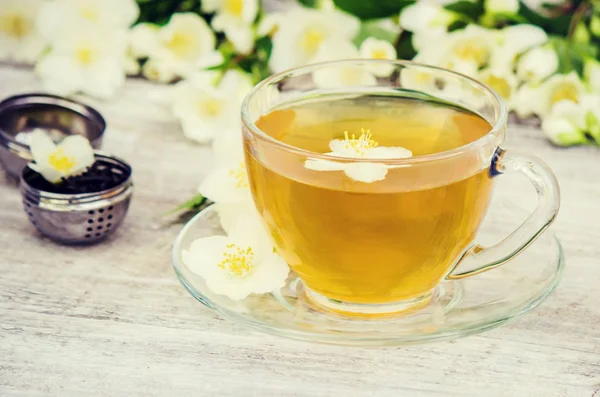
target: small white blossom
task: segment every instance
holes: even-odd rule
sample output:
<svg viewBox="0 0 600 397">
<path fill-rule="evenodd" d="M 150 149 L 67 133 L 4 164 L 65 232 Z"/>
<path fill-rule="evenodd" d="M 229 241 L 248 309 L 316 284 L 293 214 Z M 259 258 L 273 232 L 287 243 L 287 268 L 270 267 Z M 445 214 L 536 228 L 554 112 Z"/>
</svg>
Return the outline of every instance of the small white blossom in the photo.
<svg viewBox="0 0 600 397">
<path fill-rule="evenodd" d="M 142 68 L 142 75 L 149 80 L 155 82 L 164 84 L 169 83 L 175 80 L 177 76 L 168 63 L 160 60 L 152 59 L 148 59 L 144 64 Z"/>
<path fill-rule="evenodd" d="M 241 126 L 237 128 L 221 132 L 217 135 L 212 145 L 213 154 L 217 167 L 209 174 L 198 190 L 215 202 L 215 207 L 220 219 L 221 225 L 226 232 L 230 232 L 240 218 L 257 212 L 248 190 L 247 176 L 241 173 L 242 167 L 245 173 L 244 157 L 244 153 Z"/>
<path fill-rule="evenodd" d="M 264 294 L 272 292 L 284 286 L 289 272 L 289 267 L 283 259 L 275 253 L 268 235 L 260 221 L 251 215 L 239 220 L 227 236 L 214 236 L 198 239 L 192 242 L 188 250 L 182 251 L 182 259 L 185 265 L 193 272 L 201 276 L 206 282 L 207 287 L 215 293 L 226 296 L 234 300 L 242 300 L 253 294 Z"/>
<path fill-rule="evenodd" d="M 39 173 L 47 180 L 52 183 L 57 183 L 63 178 L 79 174 L 83 172 L 95 162 L 93 149 L 87 139 L 80 135 L 72 135 L 65 138 L 57 146 L 45 132 L 41 131 L 36 131 L 30 135 L 28 141 L 34 162 L 30 167 Z"/>
<path fill-rule="evenodd" d="M 516 77 L 511 70 L 503 68 L 499 69 L 488 68 L 481 71 L 479 75 L 479 80 L 493 89 L 505 100 L 510 110 L 512 107 L 512 100 L 517 90 L 518 82 Z"/>
<path fill-rule="evenodd" d="M 200 143 L 210 142 L 216 134 L 239 127 L 239 111 L 242 100 L 252 87 L 251 81 L 247 75 L 236 70 L 229 70 L 219 79 L 219 72 L 205 71 L 196 73 L 178 84 L 173 105 L 173 113 L 180 120 L 185 136 Z"/>
<path fill-rule="evenodd" d="M 234 46 L 237 51 L 244 54 L 250 53 L 254 45 L 254 36 L 252 27 L 258 13 L 259 5 L 257 0 L 202 0 L 202 11 L 209 13 L 216 12 L 211 23 L 214 29 L 224 33 L 227 38 Z"/>
<path fill-rule="evenodd" d="M 538 83 L 556 72 L 558 68 L 558 57 L 556 53 L 552 48 L 536 47 L 521 56 L 517 63 L 517 75 L 521 81 L 524 81 L 530 83 Z"/>
<path fill-rule="evenodd" d="M 10 59 L 19 62 L 34 63 L 46 47 L 46 42 L 39 33 L 36 26 L 36 18 L 38 11 L 44 0 L 4 0 L 0 6 L 0 59 Z"/>
<path fill-rule="evenodd" d="M 516 14 L 519 9 L 519 0 L 484 0 L 484 8 L 487 13 L 492 14 Z"/>
<path fill-rule="evenodd" d="M 400 74 L 400 81 L 402 88 L 433 94 L 440 91 L 436 84 L 436 74 L 428 70 L 409 67 L 401 69 Z M 418 56 L 413 60 L 416 62 L 421 62 Z"/>
<path fill-rule="evenodd" d="M 139 64 L 138 60 L 134 57 L 128 52 L 125 57 L 124 62 L 124 70 L 127 76 L 135 76 L 139 74 L 141 70 L 140 64 Z"/>
<path fill-rule="evenodd" d="M 285 14 L 277 12 L 270 13 L 264 14 L 258 24 L 257 29 L 257 34 L 259 37 L 266 36 L 270 36 L 275 34 L 279 28 L 280 23 L 284 18 Z"/>
<path fill-rule="evenodd" d="M 240 129 L 236 135 L 234 128 L 230 130 L 220 132 L 213 144 L 213 151 L 216 166 L 209 173 L 205 178 L 198 189 L 201 194 L 212 201 L 218 204 L 238 204 L 247 202 L 251 202 L 251 198 L 247 171 L 244 160 L 244 155 Z"/>
<path fill-rule="evenodd" d="M 357 139 L 354 135 L 350 136 L 345 131 L 345 139 L 335 139 L 331 141 L 329 145 L 331 152 L 324 154 L 326 155 L 342 157 L 350 159 L 397 159 L 408 158 L 412 156 L 411 151 L 401 147 L 385 147 L 379 146 L 373 139 L 369 130 L 365 131 L 363 129 L 361 134 Z M 394 168 L 383 163 L 371 162 L 339 162 L 330 160 L 316 159 L 310 159 L 305 161 L 305 168 L 316 171 L 343 171 L 350 178 L 356 181 L 366 183 L 371 183 L 385 179 L 389 168 Z"/>
<path fill-rule="evenodd" d="M 131 37 L 133 51 L 140 57 L 147 57 L 161 64 L 163 68 L 169 69 L 174 74 L 181 77 L 185 77 L 194 71 L 198 69 L 198 64 L 203 58 L 214 55 L 216 40 L 214 33 L 203 18 L 193 13 L 177 13 L 172 15 L 168 23 L 158 30 L 151 25 L 145 24 L 132 30 Z"/>
<path fill-rule="evenodd" d="M 354 17 L 336 10 L 320 11 L 301 8 L 296 8 L 281 16 L 277 30 L 273 37 L 273 48 L 269 63 L 270 68 L 275 72 L 280 72 L 287 69 L 312 62 L 323 44 L 331 39 L 349 42 L 357 35 L 360 24 L 358 20 Z"/>
<path fill-rule="evenodd" d="M 420 44 L 422 47 L 418 55 L 419 61 L 425 63 L 449 69 L 471 76 L 476 76 L 478 70 L 488 64 L 497 45 L 497 41 L 496 32 L 474 25 L 470 25 L 462 30 L 457 30 Z"/>
<path fill-rule="evenodd" d="M 440 3 L 432 1 L 419 1 L 403 9 L 399 22 L 402 29 L 415 33 L 427 31 L 428 32 L 445 32 L 447 28 L 456 18 L 455 14 L 444 9 Z"/>
<path fill-rule="evenodd" d="M 244 152 L 241 125 L 238 124 L 238 126 L 232 129 L 221 131 L 216 135 L 212 144 L 212 151 L 216 161 L 219 162 L 226 162 L 233 158 L 236 161 L 243 159 Z"/>
<path fill-rule="evenodd" d="M 82 27 L 95 27 L 108 30 L 116 30 L 123 31 L 129 28 L 139 16 L 139 8 L 135 0 L 53 0 L 45 2 L 38 13 L 37 24 L 40 33 L 45 37 L 54 41 L 57 37 L 61 37 L 66 34 L 72 34 Z"/>
<path fill-rule="evenodd" d="M 395 47 L 389 42 L 384 40 L 380 40 L 370 37 L 365 40 L 362 43 L 359 50 L 359 54 L 361 58 L 381 60 L 395 60 L 397 57 L 397 53 Z M 394 65 L 379 64 L 381 65 L 374 65 L 370 68 L 371 72 L 377 76 L 382 77 L 389 76 L 394 69 Z"/>
<path fill-rule="evenodd" d="M 585 133 L 589 133 L 596 139 L 600 137 L 600 95 L 594 94 L 586 94 L 581 97 L 579 104 L 569 100 L 562 100 L 554 105 L 550 114 L 542 121 L 542 129 L 551 141 L 558 145 L 564 146 L 585 143 L 587 140 Z"/>
<path fill-rule="evenodd" d="M 45 89 L 60 95 L 68 95 L 78 92 L 82 92 L 100 98 L 110 98 L 124 84 L 125 78 L 126 38 L 125 32 L 95 27 L 81 28 L 75 34 L 71 33 L 57 36 L 50 52 L 40 59 L 36 66 L 36 72 L 41 78 Z"/>
<path fill-rule="evenodd" d="M 335 88 L 353 86 L 371 86 L 376 84 L 376 79 L 372 72 L 363 66 L 355 65 L 336 65 L 326 66 L 318 69 L 313 72 L 313 81 L 318 87 L 325 88 Z M 318 51 L 313 58 L 313 62 L 322 62 L 346 59 L 355 59 L 360 57 L 358 50 L 352 43 L 344 40 L 332 39 L 323 43 Z"/>
<path fill-rule="evenodd" d="M 516 96 L 514 109 L 520 117 L 526 117 L 535 114 L 544 117 L 549 113 L 554 105 L 561 101 L 570 101 L 575 103 L 579 103 L 581 98 L 586 92 L 585 87 L 576 72 L 572 72 L 568 74 L 555 74 L 538 86 L 525 85 L 520 88 Z"/>
<path fill-rule="evenodd" d="M 514 68 L 518 56 L 530 49 L 541 45 L 547 41 L 548 37 L 545 31 L 541 28 L 537 26 L 528 24 L 520 24 L 507 27 L 497 32 L 496 39 L 497 43 L 489 63 L 495 68 Z"/>
<path fill-rule="evenodd" d="M 158 39 L 158 35 L 160 30 L 160 26 L 150 23 L 141 23 L 137 24 L 129 30 L 129 42 L 130 50 L 133 56 L 138 59 L 151 57 L 152 52 L 156 50 Z"/>
</svg>

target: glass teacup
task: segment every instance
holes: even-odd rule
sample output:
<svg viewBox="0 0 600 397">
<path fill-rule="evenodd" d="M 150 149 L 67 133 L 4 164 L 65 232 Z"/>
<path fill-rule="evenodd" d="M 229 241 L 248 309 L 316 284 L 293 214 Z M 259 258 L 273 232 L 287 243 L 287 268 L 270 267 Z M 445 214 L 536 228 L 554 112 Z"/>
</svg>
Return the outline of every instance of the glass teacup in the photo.
<svg viewBox="0 0 600 397">
<path fill-rule="evenodd" d="M 504 142 L 507 113 L 505 105 L 494 91 L 473 79 L 447 70 L 402 61 L 348 60 L 306 66 L 275 75 L 258 84 L 244 102 L 242 110 L 246 164 L 254 202 L 277 250 L 303 282 L 307 297 L 318 306 L 332 311 L 356 314 L 387 314 L 418 308 L 428 302 L 434 289 L 443 279 L 467 277 L 503 264 L 522 251 L 551 224 L 559 208 L 559 192 L 556 179 L 546 165 L 533 156 L 504 151 L 499 147 Z M 526 174 L 540 195 L 538 207 L 521 226 L 498 244 L 485 248 L 475 243 L 477 232 L 489 204 L 495 176 L 516 171 Z"/>
</svg>

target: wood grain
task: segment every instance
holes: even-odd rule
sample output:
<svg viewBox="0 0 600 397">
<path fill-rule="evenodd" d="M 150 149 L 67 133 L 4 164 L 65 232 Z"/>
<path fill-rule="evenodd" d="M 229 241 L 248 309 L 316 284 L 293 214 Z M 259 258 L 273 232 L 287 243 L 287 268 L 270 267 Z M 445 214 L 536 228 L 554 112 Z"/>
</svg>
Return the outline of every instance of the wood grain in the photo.
<svg viewBox="0 0 600 397">
<path fill-rule="evenodd" d="M 566 149 L 552 147 L 535 127 L 510 126 L 508 147 L 535 153 L 550 164 L 561 182 L 563 205 L 554 229 L 562 240 L 567 256 L 567 269 L 558 290 L 539 308 L 508 325 L 484 334 L 450 342 L 394 349 L 361 349 L 309 344 L 259 334 L 215 316 L 186 293 L 176 279 L 169 259 L 172 243 L 181 226 L 157 227 L 156 217 L 193 193 L 212 161 L 208 148 L 187 142 L 167 108 L 159 102 L 162 88 L 139 80 L 130 80 L 117 99 L 107 102 L 85 101 L 98 108 L 109 122 L 104 149 L 126 159 L 133 165 L 136 188 L 130 212 L 122 228 L 105 243 L 86 248 L 59 246 L 39 236 L 22 211 L 19 193 L 14 182 L 0 176 L 0 396 L 147 396 L 151 395 L 242 396 L 402 396 L 600 396 L 600 150 L 591 147 Z M 30 69 L 0 65 L 0 97 L 42 89 Z"/>
</svg>

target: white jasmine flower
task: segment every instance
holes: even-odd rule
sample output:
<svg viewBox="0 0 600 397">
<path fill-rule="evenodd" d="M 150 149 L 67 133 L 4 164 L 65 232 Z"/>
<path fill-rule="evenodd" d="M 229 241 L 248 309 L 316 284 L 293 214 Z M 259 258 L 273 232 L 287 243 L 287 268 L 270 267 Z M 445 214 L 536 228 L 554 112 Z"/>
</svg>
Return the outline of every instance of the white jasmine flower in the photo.
<svg viewBox="0 0 600 397">
<path fill-rule="evenodd" d="M 259 37 L 266 36 L 270 36 L 275 34 L 279 28 L 280 23 L 284 18 L 285 14 L 277 12 L 272 13 L 268 13 L 264 14 L 259 22 L 257 29 L 257 34 Z"/>
<path fill-rule="evenodd" d="M 212 145 L 212 152 L 217 162 L 227 162 L 231 159 L 237 161 L 243 158 L 244 151 L 243 146 L 243 139 L 241 127 L 239 124 L 236 128 L 220 132 L 216 135 Z"/>
<path fill-rule="evenodd" d="M 72 135 L 65 138 L 57 146 L 45 132 L 41 131 L 36 131 L 29 136 L 29 144 L 34 162 L 30 167 L 39 173 L 47 180 L 52 183 L 57 183 L 63 178 L 79 174 L 83 172 L 95 162 L 93 149 L 87 139 L 80 135 Z"/>
<path fill-rule="evenodd" d="M 234 46 L 237 51 L 244 54 L 250 53 L 254 45 L 254 36 L 252 26 L 257 15 L 259 7 L 258 0 L 202 0 L 202 10 L 208 13 L 217 12 L 211 23 L 215 30 L 224 32 L 226 37 Z"/>
<path fill-rule="evenodd" d="M 147 58 L 151 56 L 152 52 L 156 50 L 160 30 L 160 26 L 150 23 L 139 23 L 129 30 L 129 42 L 131 54 L 136 58 L 140 59 L 143 58 Z"/>
<path fill-rule="evenodd" d="M 126 37 L 124 32 L 91 27 L 78 30 L 76 34 L 66 34 L 57 37 L 49 53 L 42 58 L 36 65 L 36 72 L 41 77 L 44 87 L 49 91 L 62 95 L 69 95 L 79 91 L 99 98 L 107 98 L 113 96 L 117 90 L 124 84 L 125 76 Z"/>
<path fill-rule="evenodd" d="M 135 52 L 146 56 L 160 63 L 180 77 L 185 77 L 197 69 L 199 61 L 205 57 L 214 54 L 216 40 L 213 32 L 203 18 L 193 13 L 177 13 L 172 15 L 168 23 L 156 33 L 150 25 L 133 32 Z"/>
<path fill-rule="evenodd" d="M 534 113 L 544 118 L 549 113 L 554 105 L 561 101 L 570 101 L 575 103 L 579 103 L 581 98 L 586 92 L 585 87 L 576 72 L 572 72 L 568 74 L 555 74 L 536 88 L 529 85 L 522 86 L 516 97 L 515 110 L 520 117 L 526 117 Z"/>
<path fill-rule="evenodd" d="M 323 43 L 331 39 L 350 42 L 357 34 L 360 24 L 357 18 L 335 10 L 320 11 L 302 8 L 296 8 L 291 10 L 281 18 L 277 31 L 273 37 L 273 48 L 270 60 L 270 68 L 276 73 L 294 67 L 309 63 L 316 55 Z"/>
<path fill-rule="evenodd" d="M 139 8 L 135 0 L 54 0 L 44 2 L 38 14 L 37 25 L 42 36 L 53 40 L 65 34 L 72 33 L 82 27 L 94 26 L 109 30 L 124 30 L 130 27 L 139 16 Z"/>
<path fill-rule="evenodd" d="M 46 45 L 45 41 L 39 33 L 36 26 L 36 18 L 38 11 L 44 0 L 4 0 L 0 7 L 0 59 L 10 59 L 19 62 L 33 63 L 37 59 L 44 49 Z"/>
<path fill-rule="evenodd" d="M 421 48 L 418 57 L 419 61 L 429 64 L 450 69 L 471 76 L 475 76 L 478 70 L 488 64 L 492 56 L 494 49 L 497 45 L 497 41 L 496 32 L 474 25 L 470 25 L 462 30 L 457 30 L 447 34 L 438 36 L 433 39 L 420 43 Z"/>
<path fill-rule="evenodd" d="M 536 47 L 521 56 L 517 63 L 517 75 L 521 81 L 533 83 L 538 83 L 556 72 L 558 68 L 558 57 L 556 53 L 552 48 Z"/>
<path fill-rule="evenodd" d="M 242 202 L 251 202 L 249 188 L 248 177 L 244 160 L 244 155 L 243 142 L 241 128 L 237 128 L 219 132 L 212 144 L 212 148 L 216 166 L 203 181 L 199 188 L 199 192 L 212 201 L 219 204 L 238 204 Z"/>
<path fill-rule="evenodd" d="M 600 62 L 592 58 L 585 61 L 584 70 L 584 77 L 587 84 L 590 90 L 596 93 L 600 94 Z"/>
<path fill-rule="evenodd" d="M 213 154 L 217 167 L 210 175 L 210 179 L 202 184 L 199 190 L 210 196 L 212 201 L 216 201 L 215 208 L 218 213 L 222 228 L 227 232 L 231 231 L 239 219 L 253 213 L 258 217 L 253 201 L 247 191 L 246 176 L 240 174 L 236 176 L 240 179 L 233 179 L 240 170 L 241 164 L 244 164 L 244 153 L 241 127 L 221 132 L 215 138 L 212 145 Z M 227 191 L 235 191 L 231 197 Z M 223 176 L 222 170 L 226 170 L 226 176 Z M 243 180 L 243 184 L 238 183 Z"/>
<path fill-rule="evenodd" d="M 515 53 L 521 53 L 527 50 L 545 43 L 548 39 L 546 32 L 538 26 L 529 24 L 521 24 L 509 26 L 501 30 L 499 38 L 500 40 L 500 45 L 512 48 Z"/>
<path fill-rule="evenodd" d="M 127 76 L 135 76 L 139 74 L 141 70 L 140 64 L 136 58 L 128 51 L 124 59 L 124 70 Z"/>
<path fill-rule="evenodd" d="M 431 71 L 408 67 L 401 69 L 399 78 L 402 88 L 433 94 L 435 92 L 439 92 L 439 89 L 436 84 L 436 76 Z M 414 60 L 415 62 L 424 63 L 428 63 L 420 60 L 418 56 Z"/>
<path fill-rule="evenodd" d="M 542 121 L 542 129 L 553 143 L 563 146 L 567 146 L 584 143 L 587 141 L 585 134 L 586 130 L 586 117 L 589 111 L 591 115 L 598 114 L 600 109 L 596 108 L 589 109 L 590 106 L 586 106 L 588 101 L 590 105 L 594 102 L 593 98 L 584 99 L 580 105 L 568 100 L 564 100 L 557 103 L 552 107 L 552 112 Z"/>
<path fill-rule="evenodd" d="M 228 70 L 219 81 L 219 72 L 207 71 L 195 73 L 185 80 L 178 84 L 173 107 L 173 113 L 180 120 L 185 136 L 200 143 L 210 142 L 217 133 L 231 129 L 238 128 L 240 121 L 239 110 L 244 97 L 252 87 L 252 82 L 248 76 L 238 70 Z"/>
<path fill-rule="evenodd" d="M 246 167 L 242 157 L 237 161 L 231 161 L 217 165 L 205 178 L 202 182 L 199 188 L 199 192 L 205 197 L 218 204 L 226 203 L 240 203 L 247 202 L 251 200 L 248 177 Z"/>
<path fill-rule="evenodd" d="M 275 253 L 267 233 L 261 223 L 250 216 L 237 222 L 231 233 L 227 236 L 214 236 L 197 239 L 190 245 L 189 249 L 182 252 L 182 260 L 191 271 L 201 276 L 206 282 L 207 287 L 215 293 L 225 295 L 234 300 L 244 299 L 251 294 L 264 294 L 274 291 L 283 287 L 289 273 L 289 267 L 281 257 Z"/>
<path fill-rule="evenodd" d="M 538 26 L 526 24 L 522 24 L 507 27 L 498 32 L 497 39 L 497 45 L 492 55 L 490 62 L 495 68 L 513 68 L 518 56 L 530 49 L 541 45 L 547 41 L 548 37 L 545 31 Z"/>
<path fill-rule="evenodd" d="M 336 139 L 332 140 L 329 145 L 331 152 L 325 154 L 341 157 L 360 159 L 395 159 L 408 158 L 412 156 L 411 151 L 401 147 L 381 147 L 372 139 L 372 135 L 369 130 L 361 130 L 361 134 L 357 139 L 354 135 L 350 136 L 345 131 L 345 140 Z M 305 168 L 316 171 L 343 171 L 350 178 L 356 181 L 366 183 L 371 183 L 385 179 L 389 168 L 394 168 L 383 163 L 369 162 L 340 162 L 328 160 L 316 159 L 310 159 L 305 161 Z"/>
<path fill-rule="evenodd" d="M 172 69 L 168 63 L 160 60 L 152 59 L 148 59 L 144 64 L 142 68 L 142 75 L 149 80 L 155 82 L 164 84 L 169 83 L 175 80 L 177 76 Z"/>
<path fill-rule="evenodd" d="M 484 8 L 487 13 L 492 14 L 516 14 L 519 9 L 519 0 L 484 0 Z"/>
<path fill-rule="evenodd" d="M 370 37 L 363 41 L 360 47 L 359 52 L 360 57 L 363 58 L 381 60 L 395 60 L 397 57 L 397 53 L 395 47 L 389 42 L 384 40 L 380 40 Z M 372 65 L 371 72 L 377 76 L 382 77 L 389 76 L 395 67 L 392 65 L 380 64 L 382 65 Z"/>
<path fill-rule="evenodd" d="M 313 81 L 318 87 L 325 88 L 335 88 L 351 86 L 370 86 L 376 84 L 376 79 L 370 71 L 361 66 L 353 65 L 334 65 L 321 68 L 313 72 Z M 352 43 L 344 40 L 332 39 L 323 43 L 318 51 L 312 59 L 313 63 L 345 59 L 355 59 L 360 57 L 358 50 Z M 381 66 L 389 66 L 387 65 L 378 65 Z"/>
<path fill-rule="evenodd" d="M 401 27 L 405 30 L 415 33 L 427 31 L 428 32 L 438 31 L 444 33 L 449 25 L 456 20 L 456 14 L 444 9 L 438 2 L 428 1 L 418 1 L 402 10 L 399 21 Z"/>
<path fill-rule="evenodd" d="M 502 97 L 510 108 L 512 108 L 512 100 L 517 90 L 518 82 L 516 76 L 508 69 L 497 69 L 489 68 L 480 72 L 479 76 L 479 80 L 490 87 Z"/>
</svg>

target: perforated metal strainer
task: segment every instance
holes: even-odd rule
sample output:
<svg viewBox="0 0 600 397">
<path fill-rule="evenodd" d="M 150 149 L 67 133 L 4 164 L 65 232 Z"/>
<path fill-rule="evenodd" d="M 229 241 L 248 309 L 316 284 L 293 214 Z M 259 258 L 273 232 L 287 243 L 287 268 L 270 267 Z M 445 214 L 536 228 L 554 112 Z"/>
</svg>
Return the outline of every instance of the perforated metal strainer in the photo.
<svg viewBox="0 0 600 397">
<path fill-rule="evenodd" d="M 25 210 L 32 224 L 44 235 L 58 242 L 66 244 L 88 244 L 98 242 L 114 232 L 120 225 L 126 216 L 133 190 L 133 185 L 131 177 L 132 169 L 126 162 L 111 156 L 96 153 L 96 162 L 94 167 L 99 167 L 105 172 L 114 177 L 114 186 L 95 192 L 79 194 L 68 194 L 54 193 L 41 189 L 36 181 L 40 176 L 28 166 L 22 171 L 20 188 Z"/>
</svg>

